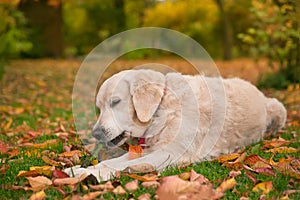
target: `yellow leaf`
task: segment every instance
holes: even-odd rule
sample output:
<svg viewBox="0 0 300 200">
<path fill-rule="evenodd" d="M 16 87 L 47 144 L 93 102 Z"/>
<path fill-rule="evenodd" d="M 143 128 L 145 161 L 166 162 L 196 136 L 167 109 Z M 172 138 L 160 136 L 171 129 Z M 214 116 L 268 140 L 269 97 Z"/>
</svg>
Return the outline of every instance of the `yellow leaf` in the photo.
<svg viewBox="0 0 300 200">
<path fill-rule="evenodd" d="M 216 159 L 219 163 L 223 163 L 227 161 L 231 161 L 236 159 L 241 155 L 237 153 L 233 153 L 231 154 L 222 155 L 216 158 Z"/>
<path fill-rule="evenodd" d="M 257 192 L 262 192 L 264 194 L 268 194 L 273 188 L 272 181 L 267 181 L 269 182 L 263 182 L 256 185 L 254 187 L 252 190 L 252 191 Z"/>
<path fill-rule="evenodd" d="M 55 170 L 55 167 L 53 166 L 32 166 L 31 168 L 30 166 L 30 171 L 36 171 L 38 174 L 47 176 L 51 176 L 53 171 Z"/>
<path fill-rule="evenodd" d="M 46 198 L 46 194 L 45 194 L 44 190 L 37 192 L 32 194 L 30 198 L 28 199 L 31 200 L 42 200 Z"/>
<path fill-rule="evenodd" d="M 54 147 L 58 145 L 59 145 L 59 140 L 57 139 L 53 139 L 49 140 L 39 144 L 32 144 L 32 147 L 37 148 L 41 148 L 39 149 L 45 148 Z"/>
<path fill-rule="evenodd" d="M 267 152 L 278 153 L 286 154 L 289 153 L 294 153 L 298 152 L 298 150 L 292 147 L 276 147 L 278 148 L 274 148 L 267 151 Z"/>
<path fill-rule="evenodd" d="M 13 122 L 13 119 L 10 117 L 9 116 L 7 124 L 4 126 L 4 130 L 8 130 L 11 126 Z"/>
<path fill-rule="evenodd" d="M 96 159 L 94 160 L 92 160 L 91 163 L 93 166 L 98 164 L 100 162 Z"/>
<path fill-rule="evenodd" d="M 231 178 L 231 179 L 226 180 L 223 182 L 221 184 L 216 190 L 216 191 L 221 192 L 225 192 L 225 191 L 230 189 L 234 187 L 235 186 L 237 182 L 236 182 L 235 178 Z"/>
<path fill-rule="evenodd" d="M 25 155 L 30 158 L 31 157 L 36 158 L 40 158 L 41 156 L 41 154 L 39 150 L 37 149 L 33 149 L 28 151 L 27 152 L 26 150 Z"/>
</svg>

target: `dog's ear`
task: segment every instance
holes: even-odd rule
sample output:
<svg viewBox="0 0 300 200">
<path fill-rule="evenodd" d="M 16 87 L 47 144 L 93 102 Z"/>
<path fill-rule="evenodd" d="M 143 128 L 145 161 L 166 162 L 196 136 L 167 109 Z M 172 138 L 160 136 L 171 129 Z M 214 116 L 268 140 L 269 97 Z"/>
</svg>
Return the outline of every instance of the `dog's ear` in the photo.
<svg viewBox="0 0 300 200">
<path fill-rule="evenodd" d="M 138 119 L 142 122 L 146 122 L 150 121 L 150 120 L 157 109 L 159 105 L 164 94 L 165 82 L 165 78 L 163 74 L 150 70 L 137 70 L 137 71 L 130 86 L 130 92 L 132 96 L 133 103 Z"/>
</svg>

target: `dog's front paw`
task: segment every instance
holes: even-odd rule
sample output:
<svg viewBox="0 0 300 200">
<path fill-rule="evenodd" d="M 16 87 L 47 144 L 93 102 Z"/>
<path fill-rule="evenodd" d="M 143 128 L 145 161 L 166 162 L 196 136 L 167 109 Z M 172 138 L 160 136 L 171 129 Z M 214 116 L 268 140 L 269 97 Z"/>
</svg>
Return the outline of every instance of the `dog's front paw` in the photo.
<svg viewBox="0 0 300 200">
<path fill-rule="evenodd" d="M 80 165 L 79 165 L 65 169 L 64 172 L 68 174 L 71 177 L 79 177 L 83 174 L 89 175 L 91 174 L 97 178 L 98 182 L 102 181 L 106 181 L 110 179 L 112 175 L 114 175 L 116 171 L 116 170 L 113 169 L 108 167 L 107 166 L 100 163 L 94 166 L 91 166 L 87 168 L 81 168 Z"/>
</svg>

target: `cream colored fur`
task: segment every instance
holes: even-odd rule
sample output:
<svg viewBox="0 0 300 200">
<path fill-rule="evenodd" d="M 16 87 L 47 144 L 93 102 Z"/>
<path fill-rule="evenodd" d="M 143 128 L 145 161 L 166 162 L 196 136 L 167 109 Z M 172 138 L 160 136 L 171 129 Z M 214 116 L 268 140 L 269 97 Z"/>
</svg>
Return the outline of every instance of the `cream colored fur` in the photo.
<svg viewBox="0 0 300 200">
<path fill-rule="evenodd" d="M 230 79 L 210 78 L 202 76 L 190 76 L 172 73 L 166 75 L 150 70 L 127 70 L 119 73 L 107 80 L 101 87 L 97 96 L 96 105 L 101 109 L 101 114 L 95 126 L 95 131 L 100 125 L 106 129 L 104 137 L 109 141 L 118 136 L 122 131 L 127 131 L 119 146 L 131 137 L 146 137 L 147 148 L 144 149 L 145 154 L 139 158 L 130 161 L 127 153 L 120 157 L 103 161 L 98 165 L 84 169 L 85 168 L 73 167 L 76 177 L 83 173 L 94 174 L 98 179 L 107 180 L 115 171 L 122 170 L 130 166 L 147 163 L 159 170 L 165 169 L 169 165 L 185 164 L 210 159 L 224 153 L 230 153 L 240 147 L 252 144 L 262 139 L 266 132 L 275 132 L 284 126 L 286 119 L 286 110 L 280 102 L 273 98 L 268 98 L 254 86 L 248 82 L 237 78 Z M 112 108 L 111 103 L 115 98 L 119 98 L 120 102 Z M 71 174 L 71 170 L 67 168 L 66 173 Z"/>
</svg>

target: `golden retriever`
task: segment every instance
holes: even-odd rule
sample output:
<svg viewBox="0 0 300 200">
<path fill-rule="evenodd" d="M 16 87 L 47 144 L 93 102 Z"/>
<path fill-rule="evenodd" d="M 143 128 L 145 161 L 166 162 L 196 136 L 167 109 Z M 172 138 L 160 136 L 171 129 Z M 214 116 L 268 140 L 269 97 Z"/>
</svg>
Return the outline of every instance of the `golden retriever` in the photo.
<svg viewBox="0 0 300 200">
<path fill-rule="evenodd" d="M 139 138 L 143 147 L 143 156 L 130 160 L 127 153 L 119 157 L 103 161 L 95 166 L 85 168 L 73 167 L 74 174 L 78 176 L 83 173 L 92 174 L 100 180 L 108 180 L 114 172 L 123 170 L 130 166 L 148 164 L 159 170 L 165 169 L 167 166 L 187 164 L 213 158 L 223 153 L 230 153 L 240 147 L 252 144 L 262 139 L 266 132 L 275 132 L 284 126 L 286 119 L 286 110 L 280 102 L 273 98 L 268 98 L 254 86 L 248 82 L 237 78 L 225 79 L 213 77 L 181 75 L 180 73 L 169 73 L 165 75 L 156 71 L 142 69 L 144 70 L 127 70 L 116 74 L 104 82 L 100 88 L 95 102 L 100 111 L 100 115 L 92 133 L 95 138 L 105 142 L 108 147 L 113 148 L 121 145 L 131 138 Z M 71 169 L 66 169 L 67 173 L 71 174 Z"/>
</svg>

